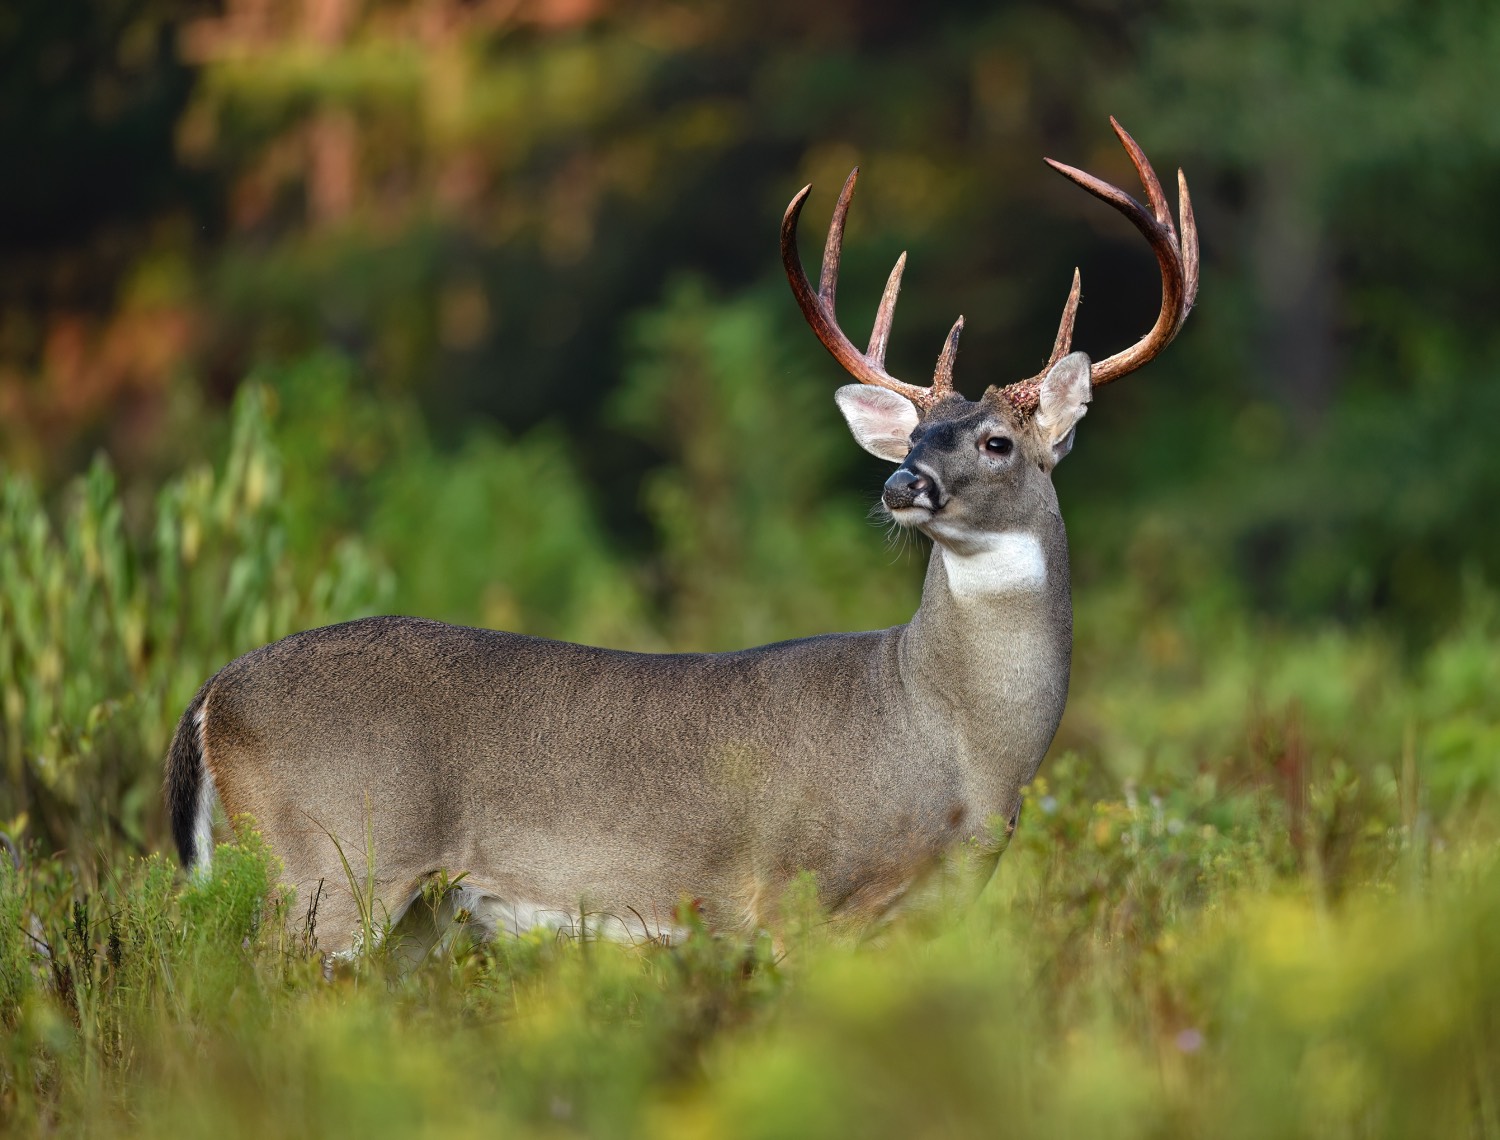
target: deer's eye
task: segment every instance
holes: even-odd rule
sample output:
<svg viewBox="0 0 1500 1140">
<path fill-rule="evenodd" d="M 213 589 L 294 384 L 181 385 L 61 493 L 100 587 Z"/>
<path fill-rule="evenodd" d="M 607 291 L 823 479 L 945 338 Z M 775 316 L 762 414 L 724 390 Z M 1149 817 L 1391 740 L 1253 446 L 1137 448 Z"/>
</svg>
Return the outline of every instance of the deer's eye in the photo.
<svg viewBox="0 0 1500 1140">
<path fill-rule="evenodd" d="M 1000 456 L 1005 456 L 1012 452 L 1014 444 L 1010 438 L 1002 436 L 991 436 L 984 442 L 984 449 L 989 453 Z"/>
</svg>

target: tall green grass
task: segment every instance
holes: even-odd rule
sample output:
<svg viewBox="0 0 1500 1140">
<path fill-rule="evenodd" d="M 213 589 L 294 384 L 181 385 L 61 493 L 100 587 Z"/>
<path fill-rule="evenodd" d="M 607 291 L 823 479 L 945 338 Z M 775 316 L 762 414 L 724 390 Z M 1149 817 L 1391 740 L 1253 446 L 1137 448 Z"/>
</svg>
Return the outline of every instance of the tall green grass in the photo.
<svg viewBox="0 0 1500 1140">
<path fill-rule="evenodd" d="M 141 850 L 161 836 L 147 833 L 156 810 L 160 758 L 181 710 L 204 679 L 234 656 L 297 629 L 378 610 L 390 592 L 389 574 L 356 541 L 340 540 L 314 560 L 295 560 L 287 550 L 279 450 L 271 443 L 266 389 L 247 385 L 237 402 L 227 456 L 218 472 L 203 466 L 169 482 L 148 502 L 128 505 L 102 456 L 51 505 L 26 477 L 0 472 L 0 738 L 5 754 L 0 779 L 0 830 L 31 833 L 52 848 L 72 848 L 86 861 L 88 851 Z"/>
<path fill-rule="evenodd" d="M 1061 765 L 1053 782 L 1032 791 L 1022 832 L 976 905 L 899 924 L 858 943 L 796 909 L 784 952 L 697 932 L 676 948 L 576 941 L 538 934 L 489 946 L 467 943 L 406 970 L 377 950 L 328 981 L 300 938 L 297 903 L 276 889 L 274 861 L 253 840 L 219 849 L 211 880 L 183 887 L 159 856 L 120 864 L 92 891 L 54 862 L 0 872 L 0 1124 L 15 1134 L 310 1136 L 337 1134 L 676 1136 L 1500 1136 L 1500 868 L 1489 845 L 1447 847 L 1416 877 L 1391 871 L 1351 885 L 1337 904 L 1281 861 L 1267 839 L 1276 805 L 1257 796 L 1240 797 L 1222 826 L 1200 821 L 1227 805 L 1200 787 L 1097 801 L 1082 793 L 1075 765 Z M 25 915 L 36 914 L 49 954 L 25 932 Z"/>
</svg>

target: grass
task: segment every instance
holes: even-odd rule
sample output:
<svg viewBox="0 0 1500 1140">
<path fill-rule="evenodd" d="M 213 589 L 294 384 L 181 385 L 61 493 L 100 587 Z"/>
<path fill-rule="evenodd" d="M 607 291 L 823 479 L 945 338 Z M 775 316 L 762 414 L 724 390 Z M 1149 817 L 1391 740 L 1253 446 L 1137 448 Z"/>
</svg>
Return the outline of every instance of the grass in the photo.
<svg viewBox="0 0 1500 1140">
<path fill-rule="evenodd" d="M 14 478 L 0 496 L 1 829 L 22 837 L 20 869 L 0 859 L 0 1134 L 201 1135 L 871 1136 L 1500 1137 L 1500 707 L 1500 604 L 1472 583 L 1451 631 L 1417 646 L 1370 627 L 1279 625 L 1254 616 L 1213 569 L 1194 570 L 1180 534 L 1132 555 L 1177 573 L 1133 574 L 1079 590 L 1074 692 L 1060 736 L 994 879 L 974 905 L 924 913 L 858 940 L 822 919 L 810 888 L 788 900 L 782 949 L 695 933 L 677 947 L 616 945 L 540 934 L 484 946 L 465 939 L 412 967 L 366 923 L 368 951 L 327 980 L 304 929 L 308 902 L 279 890 L 274 860 L 252 835 L 218 850 L 211 876 L 194 883 L 152 848 L 160 754 L 177 713 L 205 674 L 228 657 L 287 629 L 378 607 L 388 588 L 378 561 L 353 545 L 311 570 L 288 558 L 263 407 L 248 389 L 224 472 L 195 472 L 168 485 L 133 531 L 103 466 L 72 490 L 58 514 Z M 356 883 L 367 853 L 348 853 Z"/>
<path fill-rule="evenodd" d="M 1500 880 L 1493 843 L 1478 834 L 1418 851 L 1416 836 L 1398 824 L 1337 893 L 1281 846 L 1285 805 L 1267 790 L 1225 799 L 1202 780 L 1153 795 L 1092 799 L 1081 763 L 1066 759 L 1031 794 L 1022 829 L 980 902 L 956 912 L 927 914 L 858 942 L 834 933 L 804 901 L 792 910 L 785 953 L 697 932 L 679 947 L 630 946 L 540 935 L 485 946 L 466 941 L 410 970 L 376 950 L 327 980 L 299 932 L 298 903 L 276 888 L 274 860 L 254 839 L 219 848 L 210 879 L 186 885 L 172 864 L 155 856 L 112 867 L 97 890 L 84 890 L 61 862 L 39 861 L 0 874 L 0 1119 L 11 1131 L 101 1135 L 472 1135 L 893 1136 L 994 1134 L 1150 1136 L 1491 1136 L 1500 1134 Z"/>
</svg>

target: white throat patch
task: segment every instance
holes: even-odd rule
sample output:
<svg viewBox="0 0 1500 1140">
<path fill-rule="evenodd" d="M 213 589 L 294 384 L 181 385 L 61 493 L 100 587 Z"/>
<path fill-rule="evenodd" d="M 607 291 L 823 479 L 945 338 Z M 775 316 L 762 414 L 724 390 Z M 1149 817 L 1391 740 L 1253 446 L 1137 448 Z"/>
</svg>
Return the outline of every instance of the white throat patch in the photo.
<svg viewBox="0 0 1500 1140">
<path fill-rule="evenodd" d="M 989 537 L 987 548 L 972 554 L 958 554 L 944 547 L 941 552 L 950 589 L 958 598 L 974 598 L 1010 593 L 1040 591 L 1046 583 L 1046 560 L 1039 540 L 1032 534 L 1024 532 L 1007 532 Z"/>
</svg>

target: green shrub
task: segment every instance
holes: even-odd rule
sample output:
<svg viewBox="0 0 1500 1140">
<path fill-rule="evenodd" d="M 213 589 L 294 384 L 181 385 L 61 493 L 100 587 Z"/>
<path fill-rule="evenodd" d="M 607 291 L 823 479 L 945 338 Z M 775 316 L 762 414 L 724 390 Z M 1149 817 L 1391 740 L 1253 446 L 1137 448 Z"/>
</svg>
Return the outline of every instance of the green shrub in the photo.
<svg viewBox="0 0 1500 1140">
<path fill-rule="evenodd" d="M 175 722 L 198 685 L 229 659 L 288 632 L 378 610 L 390 589 L 388 576 L 355 541 L 339 541 L 308 572 L 286 552 L 278 455 L 270 441 L 265 392 L 252 385 L 237 400 L 229 452 L 222 470 L 197 469 L 164 485 L 145 517 L 132 520 L 105 458 L 65 491 L 58 510 L 50 510 L 24 476 L 0 472 L 0 736 L 5 748 L 0 778 L 0 821 L 25 814 L 32 835 L 51 847 L 84 852 L 121 845 L 138 850 L 157 842 L 159 764 Z"/>
</svg>

